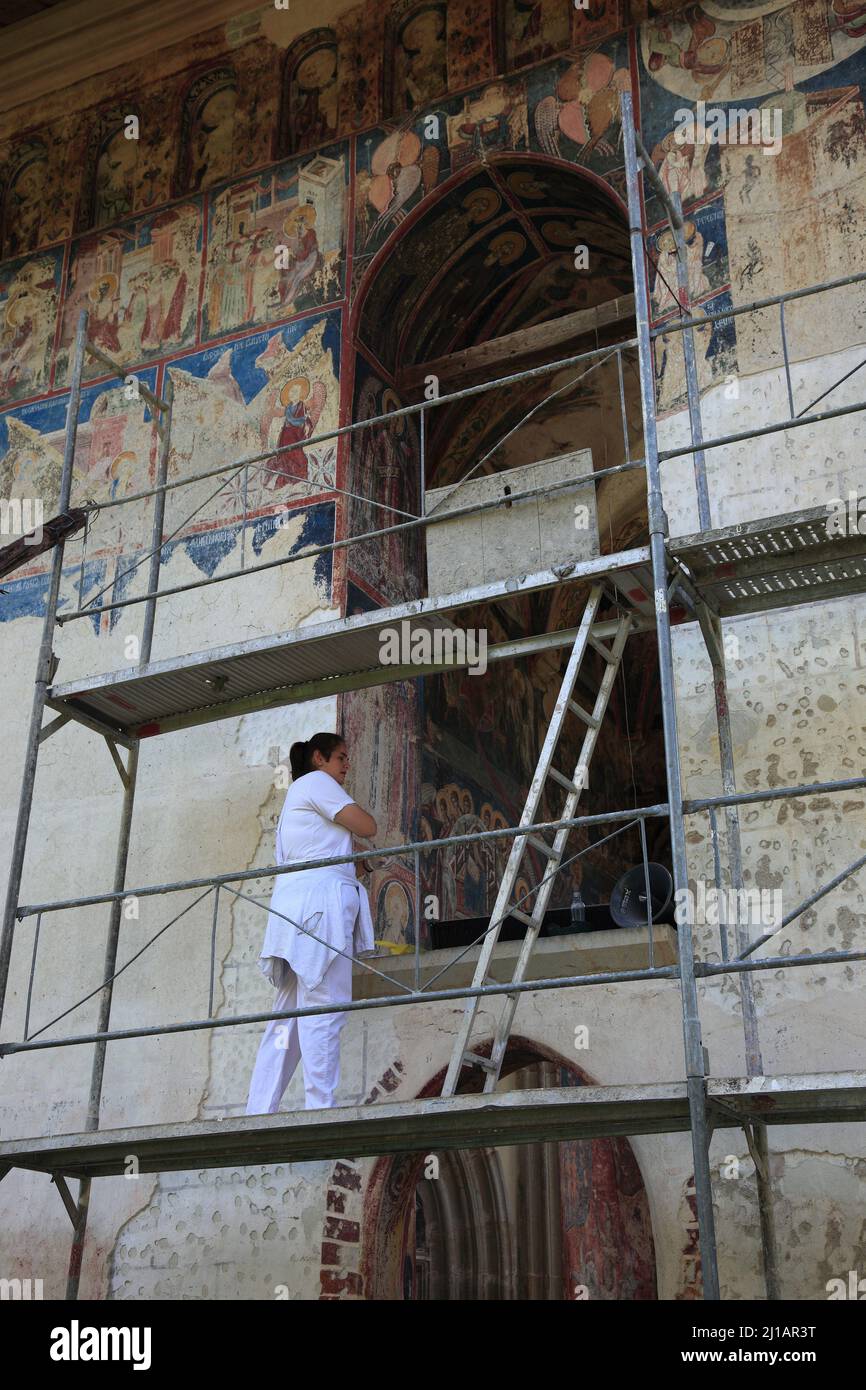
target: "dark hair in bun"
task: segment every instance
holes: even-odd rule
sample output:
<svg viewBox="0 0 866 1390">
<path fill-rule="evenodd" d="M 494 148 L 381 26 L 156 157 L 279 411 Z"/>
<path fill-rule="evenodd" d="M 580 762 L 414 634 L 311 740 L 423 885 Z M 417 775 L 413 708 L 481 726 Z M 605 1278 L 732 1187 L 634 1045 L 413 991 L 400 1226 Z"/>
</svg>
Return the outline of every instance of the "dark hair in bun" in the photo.
<svg viewBox="0 0 866 1390">
<path fill-rule="evenodd" d="M 322 732 L 316 734 L 308 741 L 298 741 L 291 746 L 289 757 L 292 777 L 295 780 L 313 770 L 313 753 L 318 750 L 327 761 L 336 749 L 345 742 L 342 736 L 334 733 Z"/>
</svg>

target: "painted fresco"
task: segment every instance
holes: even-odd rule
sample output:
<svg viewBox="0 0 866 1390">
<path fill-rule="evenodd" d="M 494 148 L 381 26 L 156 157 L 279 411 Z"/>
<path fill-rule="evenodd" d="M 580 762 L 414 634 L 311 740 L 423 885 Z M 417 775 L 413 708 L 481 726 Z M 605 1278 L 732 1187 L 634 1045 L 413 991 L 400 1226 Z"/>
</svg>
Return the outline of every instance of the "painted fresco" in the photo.
<svg viewBox="0 0 866 1390">
<path fill-rule="evenodd" d="M 499 6 L 502 50 L 506 69 L 527 65 L 551 56 L 567 46 L 570 36 L 572 5 L 571 0 L 502 0 Z"/>
<path fill-rule="evenodd" d="M 293 45 L 286 57 L 284 81 L 285 125 L 285 148 L 291 154 L 333 141 L 337 134 L 339 122 L 339 64 L 336 34 L 332 29 L 319 29 L 305 35 Z"/>
<path fill-rule="evenodd" d="M 63 184 L 59 155 L 62 151 L 53 132 L 42 132 L 42 137 L 18 142 L 0 156 L 0 258 L 6 259 L 21 256 L 43 245 L 59 240 L 70 232 L 69 195 Z"/>
<path fill-rule="evenodd" d="M 107 502 L 151 486 L 156 459 L 155 433 L 148 409 L 141 400 L 131 399 L 131 386 L 103 385 L 84 389 L 82 393 L 71 494 L 72 506 L 88 501 Z M 63 461 L 68 396 L 63 394 L 0 413 L 0 494 L 7 498 L 41 498 L 46 518 L 57 512 Z M 92 598 L 108 584 L 109 592 L 100 601 L 109 602 L 118 554 L 139 547 L 150 535 L 152 513 L 146 501 L 109 509 L 90 516 L 83 569 L 81 535 L 68 544 L 68 566 L 61 585 L 60 610 Z M 0 621 L 42 613 L 46 594 L 44 583 L 35 576 L 48 574 L 53 561 L 50 552 L 36 557 L 25 573 L 3 583 L 9 590 L 8 599 L 0 598 Z M 154 391 L 158 377 L 154 368 L 136 378 Z M 93 627 L 99 631 L 99 617 Z"/>
<path fill-rule="evenodd" d="M 391 525 L 420 514 L 419 442 L 417 417 L 409 416 L 353 434 L 348 487 L 353 495 L 348 498 L 347 535 L 355 536 Z M 421 531 L 416 529 L 353 545 L 349 553 L 349 571 L 367 592 L 392 605 L 403 602 L 420 595 Z M 358 421 L 394 411 L 408 404 L 359 359 L 353 418 Z"/>
<path fill-rule="evenodd" d="M 498 80 L 458 98 L 448 98 L 436 103 L 430 114 L 437 116 L 438 134 L 422 116 L 397 131 L 373 131 L 358 139 L 355 208 L 357 248 L 366 254 L 380 248 L 398 225 L 432 190 L 460 168 L 480 162 L 493 153 L 534 151 L 589 168 L 614 182 L 613 174 L 623 163 L 618 96 L 630 83 L 627 44 L 622 38 L 609 41 L 595 52 L 569 61 L 560 59 L 523 77 Z"/>
<path fill-rule="evenodd" d="M 234 67 L 225 66 L 209 70 L 193 81 L 185 95 L 181 127 L 180 156 L 177 183 L 177 192 L 194 192 L 229 176 L 233 169 L 233 148 L 237 99 L 237 79 Z"/>
<path fill-rule="evenodd" d="M 465 769 L 453 774 L 446 762 L 425 749 L 418 838 L 433 841 L 453 836 L 507 828 L 515 809 L 512 797 L 503 787 L 501 771 L 494 784 L 494 791 L 467 774 Z M 497 840 L 452 847 L 422 856 L 422 883 L 424 895 L 433 894 L 439 901 L 439 920 L 448 921 L 463 917 L 483 916 L 492 910 L 511 847 L 511 839 L 504 837 Z M 518 896 L 529 889 L 528 880 L 518 881 Z"/>
<path fill-rule="evenodd" d="M 89 341 L 113 358 L 133 365 L 194 344 L 202 241 L 202 213 L 199 201 L 192 201 L 76 241 L 72 252 L 57 369 L 59 383 L 65 381 L 79 310 L 86 307 L 89 313 Z M 92 377 L 104 374 L 104 369 L 89 359 L 84 375 Z"/>
<path fill-rule="evenodd" d="M 124 111 L 119 110 L 107 122 L 108 132 L 98 139 L 101 133 L 97 127 L 97 144 L 90 155 L 93 166 L 88 172 L 84 182 L 93 184 L 92 201 L 86 226 L 102 227 L 119 221 L 134 211 L 137 167 L 140 153 L 139 139 L 127 138 Z"/>
<path fill-rule="evenodd" d="M 376 26 L 369 24 L 367 7 L 361 5 L 339 17 L 336 23 L 340 58 L 339 117 L 339 129 L 342 134 L 348 134 L 371 127 L 380 118 L 379 101 L 383 57 L 382 46 Z"/>
<path fill-rule="evenodd" d="M 297 533 L 288 545 L 285 541 L 285 512 L 262 513 L 247 520 L 219 526 L 197 520 L 162 547 L 162 585 L 189 582 L 191 564 L 201 577 L 212 578 L 222 563 L 228 559 L 230 569 L 250 568 L 274 558 L 283 558 L 334 541 L 334 503 L 319 503 L 292 512 L 292 519 L 299 522 Z M 327 552 L 316 557 L 314 564 L 314 581 L 321 604 L 328 605 L 332 598 L 332 554 Z M 276 629 L 281 624 L 275 612 L 270 626 Z M 172 564 L 177 561 L 181 575 L 172 575 Z"/>
<path fill-rule="evenodd" d="M 420 715 L 421 681 L 409 680 L 347 693 L 342 699 L 341 728 L 350 749 L 352 788 L 360 803 L 375 807 L 379 830 L 376 841 L 381 844 L 399 843 L 420 837 L 415 833 L 418 817 L 417 752 L 420 742 Z M 407 859 L 392 857 L 380 864 L 367 879 L 376 940 L 415 942 L 414 861 L 410 855 Z M 372 611 L 380 605 L 358 585 L 348 581 L 345 614 L 349 617 Z M 425 925 L 422 920 L 421 943 L 427 939 Z"/>
<path fill-rule="evenodd" d="M 620 94 L 630 88 L 630 75 L 626 44 L 624 38 L 566 64 L 559 62 L 555 69 L 557 76 L 551 93 L 536 97 L 537 85 L 531 82 L 530 98 L 536 146 L 544 153 L 586 165 L 601 173 L 622 165 L 622 136 L 619 116 Z"/>
<path fill-rule="evenodd" d="M 395 244 L 386 260 L 378 266 L 360 315 L 359 337 L 390 371 L 408 363 L 431 362 L 457 347 L 504 334 L 563 311 L 583 308 L 630 291 L 629 251 L 619 212 L 604 195 L 562 167 L 532 168 L 503 156 L 477 172 L 468 169 L 465 179 L 429 207 L 426 216 Z M 590 273 L 575 273 L 573 248 L 580 243 L 588 247 Z M 468 401 L 452 429 L 463 432 L 476 404 Z"/>
<path fill-rule="evenodd" d="M 299 320 L 280 330 L 255 335 L 189 355 L 168 368 L 175 393 L 169 478 L 180 478 L 272 450 L 278 451 L 270 458 L 224 478 L 225 485 L 212 497 L 219 481 L 212 478 L 168 494 L 166 530 L 174 529 L 187 514 L 195 513 L 185 530 L 193 530 L 204 522 L 233 520 L 334 487 L 336 459 L 336 440 L 309 445 L 304 441 L 339 425 L 339 312 L 317 318 Z"/>
<path fill-rule="evenodd" d="M 581 1297 L 603 1301 L 651 1301 L 658 1298 L 655 1253 L 650 1206 L 641 1173 L 629 1141 L 620 1137 L 609 1139 L 576 1140 L 558 1144 L 558 1154 L 562 1226 L 563 1298 L 573 1300 L 581 1288 Z M 571 1068 L 559 1067 L 557 1080 L 560 1087 L 584 1084 Z"/>
<path fill-rule="evenodd" d="M 44 253 L 31 259 L 13 261 L 0 267 L 0 404 L 46 392 L 50 383 L 52 353 L 60 295 L 62 252 L 58 250 Z"/>
<path fill-rule="evenodd" d="M 642 27 L 638 40 L 644 68 L 661 88 L 692 101 L 700 99 L 716 102 L 761 97 L 786 90 L 817 76 L 859 51 L 866 42 L 866 26 L 861 6 L 823 0 L 794 0 L 794 4 L 780 4 L 778 0 L 765 0 L 742 5 L 735 0 L 706 0 L 706 4 L 690 7 L 684 14 Z"/>
<path fill-rule="evenodd" d="M 415 0 L 398 0 L 390 15 L 388 55 L 391 65 L 389 111 L 397 116 L 419 109 L 444 93 L 448 88 L 447 54 L 448 7 L 446 3 L 419 3 Z"/>
<path fill-rule="evenodd" d="M 494 25 L 492 12 L 475 0 L 448 0 L 448 84 L 450 91 L 476 85 L 493 77 L 498 67 L 495 58 Z"/>
<path fill-rule="evenodd" d="M 649 24 L 640 34 L 640 72 L 644 135 L 665 186 L 680 193 L 687 213 L 690 291 L 700 314 L 849 273 L 863 259 L 858 229 L 866 219 L 866 120 L 862 97 L 866 36 L 862 16 L 824 0 L 741 6 L 709 2 L 682 15 Z M 695 329 L 699 379 L 706 387 L 732 371 L 749 372 L 782 360 L 777 317 L 761 314 Z M 781 145 L 771 156 L 751 144 L 676 143 L 676 112 L 695 107 L 702 100 L 713 109 L 780 112 Z M 807 301 L 789 307 L 789 346 L 792 357 L 830 350 L 861 338 L 866 294 L 857 286 L 833 302 L 832 312 L 816 316 Z M 686 399 L 682 347 L 667 334 L 655 343 L 661 410 L 677 408 Z M 654 311 L 663 322 L 673 308 L 670 294 L 657 275 L 654 284 Z M 652 235 L 649 249 L 663 252 L 664 230 Z M 656 198 L 647 203 L 650 221 L 662 215 Z"/>
<path fill-rule="evenodd" d="M 208 251 L 202 311 L 202 338 L 207 339 L 278 319 L 334 301 L 342 296 L 345 249 L 346 162 L 336 151 L 277 166 L 266 173 L 230 185 L 211 196 L 208 217 Z"/>
</svg>

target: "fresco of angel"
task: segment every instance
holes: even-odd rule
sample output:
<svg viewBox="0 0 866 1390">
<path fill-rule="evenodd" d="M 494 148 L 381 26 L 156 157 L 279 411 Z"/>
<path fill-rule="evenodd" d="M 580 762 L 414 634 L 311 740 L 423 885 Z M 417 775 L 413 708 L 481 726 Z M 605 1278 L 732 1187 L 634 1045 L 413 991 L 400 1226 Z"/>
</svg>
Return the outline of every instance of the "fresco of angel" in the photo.
<svg viewBox="0 0 866 1390">
<path fill-rule="evenodd" d="M 263 443 L 270 448 L 270 436 L 277 421 L 282 421 L 275 444 L 280 451 L 270 462 L 264 481 L 273 491 L 294 482 L 307 480 L 309 476 L 307 456 L 302 443 L 313 435 L 324 408 L 328 391 L 321 379 L 311 383 L 307 377 L 295 377 L 283 384 L 269 414 L 262 421 Z"/>
<path fill-rule="evenodd" d="M 561 158 L 560 135 L 564 135 L 580 148 L 578 158 L 587 158 L 595 151 L 613 157 L 621 140 L 619 101 L 621 92 L 630 89 L 631 78 L 627 68 L 616 68 L 612 59 L 597 51 L 586 59 L 571 64 L 557 82 L 555 92 L 542 99 L 535 108 L 534 119 L 536 134 L 543 153 Z"/>
</svg>

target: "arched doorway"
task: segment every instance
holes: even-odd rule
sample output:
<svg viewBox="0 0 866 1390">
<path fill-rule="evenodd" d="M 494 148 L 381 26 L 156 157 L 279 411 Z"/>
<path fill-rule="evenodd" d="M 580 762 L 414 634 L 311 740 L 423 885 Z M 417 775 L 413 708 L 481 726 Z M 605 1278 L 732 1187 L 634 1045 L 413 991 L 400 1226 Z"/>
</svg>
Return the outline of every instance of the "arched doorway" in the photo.
<svg viewBox="0 0 866 1390">
<path fill-rule="evenodd" d="M 462 167 L 412 210 L 373 258 L 357 290 L 350 323 L 353 419 L 372 418 L 422 399 L 432 377 L 441 395 L 630 338 L 631 272 L 625 209 L 613 188 L 583 168 L 546 156 L 507 154 Z M 384 836 L 435 840 L 467 831 L 517 823 L 558 691 L 566 651 L 556 647 L 517 660 L 494 662 L 480 680 L 462 671 L 348 695 L 343 702 L 343 726 L 352 740 L 356 777 L 385 816 Z M 368 532 L 421 511 L 421 493 L 475 475 L 497 473 L 578 449 L 590 451 L 595 472 L 643 456 L 635 350 L 623 349 L 600 363 L 578 364 L 430 410 L 426 416 L 423 480 L 417 415 L 354 435 L 345 478 L 348 535 Z M 582 807 L 588 814 L 622 804 L 624 788 L 635 806 L 665 800 L 663 737 L 653 633 L 631 637 L 602 729 Z M 425 537 L 415 529 L 352 547 L 346 563 L 346 613 L 410 601 L 425 592 Z M 452 616 L 458 625 L 484 629 L 490 644 L 577 626 L 588 589 L 579 584 L 499 600 Z M 503 864 L 479 848 L 452 865 L 444 854 L 423 856 L 423 892 L 439 899 L 443 918 L 482 916 L 492 906 Z M 600 552 L 641 544 L 647 537 L 645 478 L 640 468 L 602 477 L 595 488 Z M 567 906 L 576 885 L 588 904 L 606 902 L 615 879 L 642 858 L 638 831 L 630 829 L 565 872 L 555 886 L 551 907 Z M 430 943 L 411 906 L 408 921 L 379 919 L 378 935 Z M 373 882 L 377 902 L 387 902 L 387 880 L 398 879 L 412 898 L 412 866 L 392 863 Z M 650 858 L 666 860 L 667 826 L 661 819 L 648 825 Z M 560 763 L 575 766 L 582 729 L 564 734 Z M 576 698 L 591 705 L 598 685 L 592 656 Z M 562 797 L 546 792 L 541 818 L 558 818 Z"/>
<path fill-rule="evenodd" d="M 653 1300 L 657 1297 L 654 1247 L 648 1202 L 640 1170 L 628 1140 L 617 1138 L 396 1156 L 378 1161 L 367 1190 L 363 1236 L 364 1291 L 367 1299 L 430 1301 L 498 1301 Z M 518 1036 L 508 1048 L 500 1089 L 587 1084 L 592 1080 L 578 1069 Z M 426 1086 L 421 1094 L 438 1094 L 441 1074 Z"/>
</svg>

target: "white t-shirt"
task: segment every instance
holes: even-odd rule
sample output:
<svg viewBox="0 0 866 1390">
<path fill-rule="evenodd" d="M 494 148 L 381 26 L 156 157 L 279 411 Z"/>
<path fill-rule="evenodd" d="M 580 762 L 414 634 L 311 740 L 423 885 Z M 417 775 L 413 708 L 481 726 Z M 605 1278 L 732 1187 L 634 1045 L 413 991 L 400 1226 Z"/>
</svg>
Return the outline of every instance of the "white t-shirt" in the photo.
<svg viewBox="0 0 866 1390">
<path fill-rule="evenodd" d="M 277 829 L 276 844 L 277 864 L 295 863 L 353 853 L 353 837 L 350 831 L 334 822 L 334 816 L 355 801 L 336 780 L 324 771 L 314 770 L 293 781 L 287 792 Z M 358 881 L 354 862 L 329 866 L 329 872 L 355 885 Z"/>
</svg>

